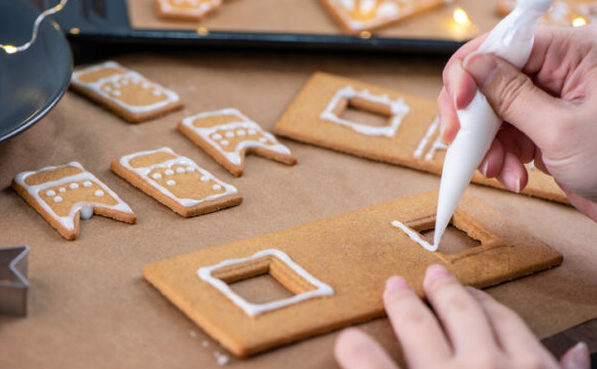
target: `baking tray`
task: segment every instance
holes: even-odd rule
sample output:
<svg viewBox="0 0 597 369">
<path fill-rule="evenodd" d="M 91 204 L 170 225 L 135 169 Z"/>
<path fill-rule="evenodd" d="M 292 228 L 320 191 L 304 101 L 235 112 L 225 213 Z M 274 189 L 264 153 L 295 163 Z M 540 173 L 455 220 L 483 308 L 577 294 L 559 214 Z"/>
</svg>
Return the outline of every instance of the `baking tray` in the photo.
<svg viewBox="0 0 597 369">
<path fill-rule="evenodd" d="M 468 39 L 493 26 L 499 19 L 493 8 L 493 4 L 474 0 L 461 0 L 455 5 L 446 5 L 435 11 L 403 21 L 373 35 L 349 36 L 341 34 L 338 26 L 324 10 L 317 0 L 241 0 L 227 1 L 219 11 L 200 22 L 183 22 L 164 21 L 156 18 L 153 0 L 70 0 L 65 9 L 54 17 L 64 30 L 71 41 L 90 43 L 148 44 L 153 45 L 240 48 L 260 48 L 338 51 L 372 51 L 446 55 L 452 53 Z M 456 6 L 463 7 L 475 16 L 473 24 L 466 30 L 460 30 L 452 22 L 451 15 Z M 56 0 L 30 0 L 40 7 L 50 7 Z M 271 8 L 271 12 L 262 11 Z"/>
</svg>

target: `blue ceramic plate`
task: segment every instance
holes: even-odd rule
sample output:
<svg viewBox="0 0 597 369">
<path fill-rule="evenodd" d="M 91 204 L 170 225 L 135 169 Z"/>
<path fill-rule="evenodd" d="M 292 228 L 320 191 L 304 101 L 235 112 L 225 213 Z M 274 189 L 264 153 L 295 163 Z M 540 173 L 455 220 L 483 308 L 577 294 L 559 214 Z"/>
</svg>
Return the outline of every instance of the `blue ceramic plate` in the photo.
<svg viewBox="0 0 597 369">
<path fill-rule="evenodd" d="M 9 55 L 0 49 L 0 141 L 5 140 L 25 130 L 35 123 L 49 111 L 59 100 L 68 86 L 72 68 L 72 55 L 68 44 L 62 33 L 52 20 L 47 18 L 41 25 L 36 42 L 26 51 Z M 7 44 L 19 45 L 29 40 L 34 20 L 39 15 L 39 10 L 24 0 L 0 0 L 0 43 Z"/>
</svg>

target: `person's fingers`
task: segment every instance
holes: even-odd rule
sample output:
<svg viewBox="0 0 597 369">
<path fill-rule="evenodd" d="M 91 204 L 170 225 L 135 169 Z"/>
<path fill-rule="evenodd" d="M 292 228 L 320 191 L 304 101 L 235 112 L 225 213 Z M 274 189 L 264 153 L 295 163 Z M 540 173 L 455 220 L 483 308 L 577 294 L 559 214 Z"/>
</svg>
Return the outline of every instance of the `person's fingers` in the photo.
<svg viewBox="0 0 597 369">
<path fill-rule="evenodd" d="M 334 353 L 337 361 L 343 369 L 398 369 L 398 367 L 381 346 L 370 337 L 359 329 L 353 328 L 348 328 L 341 333 L 337 339 L 335 344 Z"/>
<path fill-rule="evenodd" d="M 466 72 L 464 70 L 461 62 L 455 62 L 445 67 L 444 74 L 445 87 L 456 109 L 463 109 L 467 107 L 473 99 L 477 90 L 476 84 L 472 77 Z"/>
<path fill-rule="evenodd" d="M 581 212 L 587 216 L 594 221 L 597 222 L 597 202 L 593 202 L 571 191 L 571 190 L 559 183 L 558 184 L 561 189 L 565 192 L 571 204 Z"/>
<path fill-rule="evenodd" d="M 506 151 L 503 164 L 502 171 L 497 176 L 498 181 L 504 185 L 508 189 L 514 192 L 518 193 L 525 188 L 528 182 L 528 172 L 516 155 Z"/>
<path fill-rule="evenodd" d="M 427 270 L 423 284 L 427 298 L 441 322 L 452 344 L 456 355 L 460 353 L 468 355 L 497 348 L 489 323 L 481 306 L 465 289 L 455 276 L 444 267 L 438 264 L 430 266 Z"/>
<path fill-rule="evenodd" d="M 449 83 L 447 76 L 447 72 L 451 66 L 451 65 L 455 63 L 462 64 L 463 59 L 468 55 L 477 50 L 487 37 L 489 33 L 487 33 L 468 42 L 462 46 L 451 56 L 446 65 L 444 69 L 443 80 L 444 84 Z"/>
<path fill-rule="evenodd" d="M 502 170 L 504 162 L 505 151 L 502 144 L 499 139 L 495 138 L 489 150 L 484 159 L 480 164 L 479 169 L 484 176 L 488 178 L 492 178 L 497 176 Z"/>
<path fill-rule="evenodd" d="M 477 300 L 484 310 L 494 332 L 500 346 L 505 352 L 509 353 L 514 357 L 521 355 L 533 354 L 541 351 L 542 355 L 545 350 L 521 318 L 514 312 L 494 299 L 493 297 L 483 291 L 467 286 L 467 290 L 471 296 Z"/>
<path fill-rule="evenodd" d="M 448 144 L 452 142 L 456 136 L 457 133 L 460 128 L 458 117 L 451 98 L 444 87 L 442 89 L 438 98 L 438 102 L 440 131 L 440 135 L 442 142 Z"/>
<path fill-rule="evenodd" d="M 584 342 L 579 342 L 562 356 L 560 363 L 562 369 L 591 369 L 590 357 L 590 353 L 587 346 Z"/>
<path fill-rule="evenodd" d="M 477 54 L 469 55 L 462 66 L 474 79 L 479 89 L 486 97 L 498 116 L 515 126 L 524 133 L 534 142 L 540 146 L 549 138 L 549 134 L 544 134 L 547 118 L 551 121 L 558 121 L 557 116 L 568 109 L 562 100 L 553 97 L 533 84 L 529 77 L 516 69 L 513 65 L 502 59 L 491 54 Z"/>
<path fill-rule="evenodd" d="M 536 147 L 535 152 L 534 163 L 535 167 L 543 172 L 548 175 L 551 175 L 547 169 L 543 161 L 543 156 L 542 152 L 540 148 Z"/>
<path fill-rule="evenodd" d="M 507 123 L 503 123 L 503 124 L 497 135 L 498 138 L 504 146 L 505 151 L 510 152 L 517 156 L 522 163 L 527 163 L 534 159 L 535 153 L 535 145 L 527 136 L 515 127 Z"/>
<path fill-rule="evenodd" d="M 386 312 L 403 349 L 404 356 L 410 367 L 438 367 L 438 363 L 446 362 L 450 358 L 451 350 L 444 334 L 436 318 L 403 278 L 395 276 L 388 279 L 384 295 L 384 301 Z M 428 354 L 433 351 L 433 355 Z"/>
</svg>

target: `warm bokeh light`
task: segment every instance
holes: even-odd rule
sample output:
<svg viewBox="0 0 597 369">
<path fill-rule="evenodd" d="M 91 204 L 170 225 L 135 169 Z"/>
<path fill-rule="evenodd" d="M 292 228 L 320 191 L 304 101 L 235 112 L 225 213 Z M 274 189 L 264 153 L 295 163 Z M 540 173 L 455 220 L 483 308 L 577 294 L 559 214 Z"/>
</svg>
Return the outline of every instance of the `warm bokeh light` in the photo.
<svg viewBox="0 0 597 369">
<path fill-rule="evenodd" d="M 583 26 L 587 24 L 587 20 L 585 18 L 581 17 L 577 17 L 572 21 L 572 25 L 575 27 L 579 27 Z"/>
<path fill-rule="evenodd" d="M 456 23 L 463 26 L 467 26 L 470 25 L 470 20 L 465 10 L 459 7 L 454 10 L 453 14 L 453 18 Z"/>
<path fill-rule="evenodd" d="M 18 51 L 17 47 L 10 45 L 3 45 L 2 48 L 7 54 L 12 54 Z"/>
</svg>

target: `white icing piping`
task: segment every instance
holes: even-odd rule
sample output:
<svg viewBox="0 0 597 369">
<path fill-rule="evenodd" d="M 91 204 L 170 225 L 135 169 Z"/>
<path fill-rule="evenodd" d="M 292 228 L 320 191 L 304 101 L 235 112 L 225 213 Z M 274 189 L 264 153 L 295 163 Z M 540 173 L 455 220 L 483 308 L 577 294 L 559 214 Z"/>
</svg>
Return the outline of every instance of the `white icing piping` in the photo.
<svg viewBox="0 0 597 369">
<path fill-rule="evenodd" d="M 182 120 L 182 124 L 191 130 L 223 155 L 229 161 L 235 165 L 239 166 L 242 162 L 241 152 L 245 149 L 252 148 L 262 148 L 282 154 L 287 155 L 291 154 L 290 150 L 284 145 L 278 142 L 276 138 L 270 133 L 265 131 L 256 123 L 236 109 L 232 108 L 227 108 L 216 111 L 201 113 L 194 116 L 188 117 Z M 266 142 L 272 143 L 275 145 L 266 145 L 261 142 L 253 140 L 243 140 L 238 143 L 233 152 L 228 152 L 223 150 L 220 144 L 212 139 L 210 135 L 219 130 L 229 130 L 236 129 L 254 130 L 261 134 L 266 138 Z M 219 115 L 234 115 L 239 117 L 241 121 L 223 124 L 210 127 L 195 127 L 193 124 L 195 120 Z"/>
<path fill-rule="evenodd" d="M 347 25 L 354 31 L 359 31 L 377 27 L 389 22 L 396 20 L 402 16 L 410 14 L 415 11 L 413 4 L 416 0 L 409 1 L 405 0 L 395 1 L 397 0 L 387 0 L 382 2 L 378 0 L 369 1 L 369 3 L 379 3 L 372 6 L 367 6 L 368 9 L 363 9 L 362 3 L 360 12 L 365 14 L 368 10 L 372 11 L 376 7 L 376 17 L 368 20 L 356 20 L 347 13 L 356 9 L 356 1 L 348 2 L 340 0 L 328 0 L 332 6 L 336 9 L 336 14 L 340 16 Z M 452 0 L 445 0 L 446 3 Z"/>
<path fill-rule="evenodd" d="M 73 73 L 72 78 L 73 83 L 117 104 L 122 108 L 133 113 L 144 113 L 157 110 L 171 103 L 180 101 L 178 94 L 160 85 L 149 80 L 137 72 L 130 70 L 113 61 L 109 61 L 99 65 L 87 68 Z M 101 84 L 114 82 L 122 78 L 129 78 L 133 80 L 137 80 L 142 84 L 146 84 L 155 90 L 162 92 L 167 98 L 150 105 L 130 105 L 116 98 L 112 95 L 107 93 L 100 88 Z M 104 78 L 98 79 L 97 81 L 85 83 L 80 81 L 79 76 L 90 72 L 109 67 L 114 68 L 119 68 L 126 71 L 122 73 L 117 73 Z"/>
<path fill-rule="evenodd" d="M 226 196 L 237 193 L 237 189 L 233 186 L 223 182 L 218 179 L 209 172 L 198 166 L 195 162 L 188 158 L 177 154 L 171 149 L 166 146 L 156 150 L 151 150 L 139 152 L 124 156 L 119 160 L 120 164 L 124 167 L 140 176 L 153 187 L 165 195 L 186 207 L 192 207 L 202 203 L 220 198 Z M 191 167 L 198 171 L 205 178 L 214 182 L 225 189 L 226 192 L 214 194 L 198 200 L 194 199 L 179 198 L 148 175 L 156 168 L 170 168 L 175 165 L 182 165 L 186 167 Z M 168 153 L 178 157 L 177 158 L 149 166 L 135 168 L 130 165 L 130 161 L 135 158 L 145 156 L 159 152 Z"/>
<path fill-rule="evenodd" d="M 199 17 L 203 15 L 218 6 L 223 2 L 220 0 L 207 0 L 209 1 L 201 0 L 192 1 L 188 0 L 181 0 L 184 2 L 190 3 L 189 5 L 198 7 L 194 9 L 189 9 L 176 7 L 171 5 L 169 0 L 159 0 L 160 5 L 163 11 L 173 15 L 195 16 Z"/>
<path fill-rule="evenodd" d="M 274 249 L 267 249 L 258 252 L 248 258 L 231 259 L 223 261 L 216 265 L 198 268 L 197 273 L 200 278 L 210 284 L 221 292 L 248 315 L 253 316 L 284 307 L 306 300 L 317 297 L 328 296 L 334 295 L 334 290 L 328 285 L 318 280 L 296 263 L 285 253 L 280 250 Z M 213 277 L 211 273 L 216 270 L 228 266 L 245 263 L 266 256 L 272 256 L 277 258 L 284 263 L 305 280 L 317 289 L 298 294 L 291 297 L 262 304 L 253 304 L 248 302 L 233 291 L 226 283 L 219 279 Z"/>
<path fill-rule="evenodd" d="M 425 135 L 417 147 L 414 153 L 414 157 L 420 159 L 431 138 L 436 132 L 439 126 L 439 118 L 436 118 L 431 124 L 428 128 Z M 433 159 L 436 151 L 440 150 L 444 150 L 449 147 L 441 141 L 441 137 L 437 136 L 430 148 L 425 155 L 424 158 L 427 162 Z"/>
<path fill-rule="evenodd" d="M 47 213 L 55 219 L 65 228 L 69 230 L 74 230 L 74 217 L 77 212 L 81 210 L 80 217 L 83 219 L 89 219 L 93 214 L 93 208 L 97 206 L 111 209 L 130 214 L 134 214 L 131 208 L 123 201 L 116 194 L 93 175 L 85 170 L 81 164 L 77 162 L 72 162 L 59 166 L 49 166 L 36 171 L 21 172 L 15 177 L 15 181 L 27 191 Z M 88 201 L 75 203 L 72 207 L 68 216 L 58 216 L 52 208 L 39 195 L 40 192 L 52 187 L 58 186 L 72 182 L 80 182 L 86 180 L 91 181 L 100 187 L 114 199 L 118 203 L 115 205 L 109 205 L 99 202 Z M 84 172 L 62 178 L 58 180 L 42 183 L 38 185 L 26 185 L 25 179 L 31 175 L 46 171 L 57 169 L 70 166 L 81 169 Z M 55 196 L 60 198 L 62 200 L 61 196 Z"/>
<path fill-rule="evenodd" d="M 320 115 L 320 119 L 348 127 L 361 134 L 373 136 L 383 136 L 390 137 L 394 136 L 406 114 L 411 110 L 402 98 L 396 100 L 392 100 L 386 95 L 373 95 L 367 90 L 361 90 L 357 91 L 351 86 L 346 86 L 336 92 L 324 111 Z M 389 107 L 392 115 L 389 125 L 380 127 L 375 127 L 346 120 L 339 117 L 334 111 L 342 99 L 349 100 L 356 97 L 375 103 L 385 105 Z"/>
<path fill-rule="evenodd" d="M 393 220 L 391 225 L 402 230 L 410 239 L 418 244 L 427 250 L 433 252 L 437 251 L 439 245 L 432 245 L 428 242 L 426 240 L 422 239 L 419 233 L 413 230 L 398 220 Z"/>
</svg>

